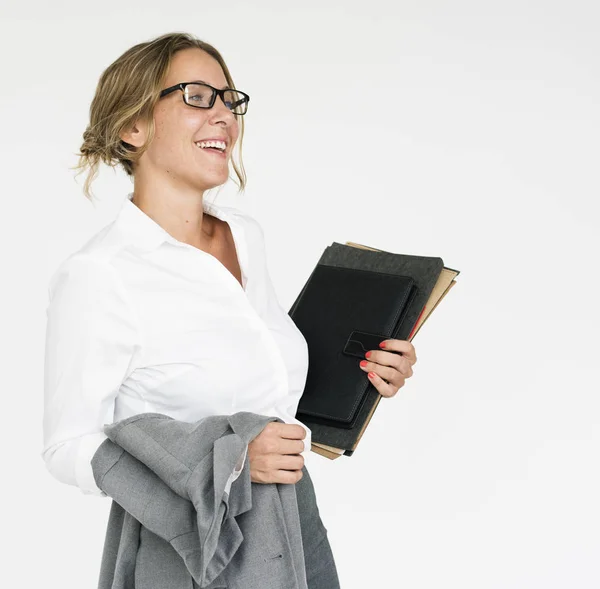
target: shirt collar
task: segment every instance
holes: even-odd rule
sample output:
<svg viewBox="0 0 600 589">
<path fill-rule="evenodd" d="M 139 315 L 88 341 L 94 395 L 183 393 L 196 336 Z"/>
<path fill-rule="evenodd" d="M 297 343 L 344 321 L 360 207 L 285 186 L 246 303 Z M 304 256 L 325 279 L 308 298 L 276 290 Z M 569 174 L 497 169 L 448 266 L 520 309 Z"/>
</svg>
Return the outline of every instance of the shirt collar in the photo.
<svg viewBox="0 0 600 589">
<path fill-rule="evenodd" d="M 164 242 L 168 242 L 174 245 L 188 247 L 186 244 L 176 239 L 171 235 L 136 205 L 132 202 L 133 192 L 128 194 L 123 203 L 117 219 L 117 224 L 123 236 L 127 241 L 138 249 L 146 251 L 151 251 L 157 248 Z M 232 217 L 213 203 L 208 203 L 203 198 L 203 207 L 204 211 L 231 224 L 235 222 Z"/>
</svg>

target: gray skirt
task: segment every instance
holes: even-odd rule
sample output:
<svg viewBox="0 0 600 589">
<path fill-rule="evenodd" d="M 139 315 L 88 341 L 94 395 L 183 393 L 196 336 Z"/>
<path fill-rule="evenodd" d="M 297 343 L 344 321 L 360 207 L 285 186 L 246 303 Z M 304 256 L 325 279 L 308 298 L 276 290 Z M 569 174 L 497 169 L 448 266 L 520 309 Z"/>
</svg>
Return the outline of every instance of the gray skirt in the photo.
<svg viewBox="0 0 600 589">
<path fill-rule="evenodd" d="M 309 589 L 339 589 L 340 585 L 334 559 L 327 535 L 327 530 L 322 521 L 319 512 L 313 484 L 307 469 L 303 465 L 303 476 L 296 484 L 296 489 L 306 569 L 307 584 Z"/>
</svg>

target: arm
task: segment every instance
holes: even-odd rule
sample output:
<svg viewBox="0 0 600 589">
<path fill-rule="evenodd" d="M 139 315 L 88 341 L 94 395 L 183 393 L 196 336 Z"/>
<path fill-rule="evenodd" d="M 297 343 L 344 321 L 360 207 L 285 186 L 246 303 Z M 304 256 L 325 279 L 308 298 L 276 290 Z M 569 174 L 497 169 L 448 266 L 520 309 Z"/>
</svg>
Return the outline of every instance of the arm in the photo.
<svg viewBox="0 0 600 589">
<path fill-rule="evenodd" d="M 95 483 L 90 461 L 96 450 L 107 437 L 103 431 L 103 424 L 113 422 L 115 400 L 122 382 L 126 378 L 138 341 L 137 325 L 124 288 L 114 270 L 108 263 L 82 255 L 75 255 L 65 261 L 50 280 L 47 320 L 44 377 L 43 458 L 48 471 L 59 481 L 76 486 L 84 493 L 102 496 L 107 496 Z"/>
</svg>

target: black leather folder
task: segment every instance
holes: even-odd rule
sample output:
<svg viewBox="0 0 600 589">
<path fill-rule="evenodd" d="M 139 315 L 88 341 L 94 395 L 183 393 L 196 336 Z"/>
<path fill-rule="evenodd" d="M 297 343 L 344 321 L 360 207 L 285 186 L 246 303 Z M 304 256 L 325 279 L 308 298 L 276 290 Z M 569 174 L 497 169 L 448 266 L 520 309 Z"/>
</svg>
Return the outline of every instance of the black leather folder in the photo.
<svg viewBox="0 0 600 589">
<path fill-rule="evenodd" d="M 381 396 L 359 365 L 367 350 L 379 350 L 379 343 L 387 338 L 407 339 L 425 306 L 444 267 L 441 257 L 416 256 L 361 248 L 334 242 L 324 251 L 288 313 L 307 341 L 309 353 L 309 368 L 304 392 L 299 404 L 296 417 L 312 430 L 312 441 L 344 450 L 344 455 L 351 456 L 364 428 Z"/>
</svg>

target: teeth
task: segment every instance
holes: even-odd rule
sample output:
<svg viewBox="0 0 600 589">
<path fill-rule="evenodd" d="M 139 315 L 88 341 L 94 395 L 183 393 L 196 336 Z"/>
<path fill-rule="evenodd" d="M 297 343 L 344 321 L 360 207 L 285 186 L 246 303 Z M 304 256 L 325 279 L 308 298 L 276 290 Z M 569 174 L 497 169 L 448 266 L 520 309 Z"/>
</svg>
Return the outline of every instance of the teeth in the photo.
<svg viewBox="0 0 600 589">
<path fill-rule="evenodd" d="M 200 142 L 196 142 L 196 145 L 201 148 L 206 148 L 210 147 L 222 150 L 223 152 L 226 148 L 226 144 L 222 141 L 210 141 L 206 142 L 202 141 Z"/>
</svg>

